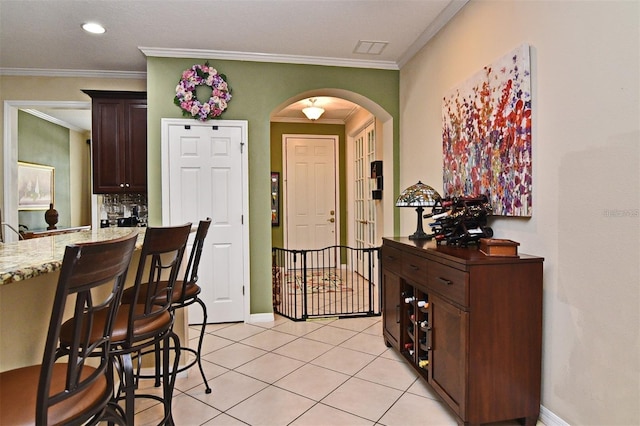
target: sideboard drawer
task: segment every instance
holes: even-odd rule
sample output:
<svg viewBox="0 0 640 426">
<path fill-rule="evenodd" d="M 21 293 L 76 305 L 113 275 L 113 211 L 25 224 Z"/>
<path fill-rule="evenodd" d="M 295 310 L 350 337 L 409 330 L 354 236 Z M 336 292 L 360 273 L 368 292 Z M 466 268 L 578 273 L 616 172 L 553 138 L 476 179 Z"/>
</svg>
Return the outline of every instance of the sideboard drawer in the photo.
<svg viewBox="0 0 640 426">
<path fill-rule="evenodd" d="M 452 301 L 464 306 L 469 306 L 468 293 L 468 273 L 442 264 L 437 262 L 431 261 L 429 264 L 427 274 L 427 283 L 429 288 Z"/>
<path fill-rule="evenodd" d="M 402 259 L 403 255 L 401 251 L 397 249 L 387 246 L 383 246 L 381 252 L 381 262 L 384 268 L 390 271 L 398 274 L 402 274 Z"/>
<path fill-rule="evenodd" d="M 408 253 L 404 253 L 403 264 L 403 273 L 406 278 L 411 280 L 415 283 L 424 283 L 427 272 L 428 259 Z"/>
</svg>

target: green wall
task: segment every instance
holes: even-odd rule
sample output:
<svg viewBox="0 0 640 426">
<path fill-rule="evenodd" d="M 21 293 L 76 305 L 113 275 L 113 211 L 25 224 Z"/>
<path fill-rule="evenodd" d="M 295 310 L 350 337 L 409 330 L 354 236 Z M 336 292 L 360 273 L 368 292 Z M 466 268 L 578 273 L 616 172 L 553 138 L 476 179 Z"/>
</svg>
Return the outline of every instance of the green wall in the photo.
<svg viewBox="0 0 640 426">
<path fill-rule="evenodd" d="M 22 111 L 18 111 L 18 161 L 55 167 L 54 177 L 55 181 L 54 198 L 54 208 L 59 212 L 58 228 L 70 226 L 70 144 L 70 135 L 68 129 L 39 118 Z M 27 226 L 29 230 L 39 230 L 46 229 L 48 225 L 43 217 L 46 210 L 18 210 L 18 224 Z"/>
<path fill-rule="evenodd" d="M 399 123 L 399 71 L 242 61 L 215 60 L 210 59 L 209 64 L 225 75 L 232 90 L 233 97 L 221 119 L 232 120 L 248 120 L 250 262 L 251 314 L 272 313 L 271 283 L 270 171 L 271 167 L 270 114 L 295 97 L 300 98 L 305 92 L 335 89 L 348 91 L 370 100 L 377 104 L 392 116 L 395 123 Z M 150 225 L 161 225 L 162 190 L 161 185 L 161 118 L 182 118 L 181 109 L 174 105 L 175 88 L 183 71 L 194 65 L 207 62 L 206 58 L 179 59 L 149 57 L 147 62 L 148 126 L 148 173 L 149 181 L 148 196 Z M 394 144 L 396 153 L 399 133 L 396 125 L 394 131 Z"/>
<path fill-rule="evenodd" d="M 340 194 L 340 198 L 339 202 L 340 208 L 339 212 L 340 218 L 340 244 L 346 244 L 346 235 L 347 231 L 346 216 L 346 144 L 345 127 L 344 125 L 300 123 L 275 123 L 271 124 L 270 141 L 271 139 L 271 171 L 279 172 L 282 179 L 283 166 L 282 145 L 282 134 L 334 135 L 339 136 L 339 162 L 338 166 Z M 272 246 L 277 247 L 284 248 L 283 224 L 285 219 L 286 212 L 283 208 L 281 195 L 280 200 L 280 226 L 272 226 Z M 280 186 L 282 190 L 282 182 Z"/>
</svg>

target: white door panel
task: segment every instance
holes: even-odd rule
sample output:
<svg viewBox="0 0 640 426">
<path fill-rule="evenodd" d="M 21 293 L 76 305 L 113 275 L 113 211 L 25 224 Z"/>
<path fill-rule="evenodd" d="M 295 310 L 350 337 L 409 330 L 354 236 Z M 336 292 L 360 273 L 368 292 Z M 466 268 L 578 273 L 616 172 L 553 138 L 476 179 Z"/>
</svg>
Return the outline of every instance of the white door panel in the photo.
<svg viewBox="0 0 640 426">
<path fill-rule="evenodd" d="M 299 136 L 287 135 L 285 139 L 285 155 L 286 245 L 288 249 L 319 249 L 332 246 L 337 244 L 337 223 L 336 152 L 336 136 Z"/>
<path fill-rule="evenodd" d="M 191 121 L 188 126 L 181 124 L 168 125 L 167 147 L 162 150 L 168 155 L 163 160 L 163 168 L 168 168 L 168 176 L 163 175 L 163 186 L 167 183 L 168 191 L 163 191 L 163 219 L 165 218 L 165 209 L 169 210 L 168 220 L 163 220 L 167 225 L 188 222 L 195 224 L 207 217 L 211 217 L 212 221 L 205 243 L 199 269 L 199 284 L 202 289 L 201 298 L 207 306 L 208 322 L 224 322 L 241 321 L 245 319 L 245 278 L 248 274 L 248 249 L 245 245 L 243 217 L 246 207 L 244 184 L 246 171 L 243 166 L 243 146 L 246 136 L 246 127 L 231 124 L 214 126 L 203 123 L 196 124 Z M 196 323 L 202 320 L 202 314 L 198 305 L 192 305 L 189 309 L 189 323 Z"/>
</svg>

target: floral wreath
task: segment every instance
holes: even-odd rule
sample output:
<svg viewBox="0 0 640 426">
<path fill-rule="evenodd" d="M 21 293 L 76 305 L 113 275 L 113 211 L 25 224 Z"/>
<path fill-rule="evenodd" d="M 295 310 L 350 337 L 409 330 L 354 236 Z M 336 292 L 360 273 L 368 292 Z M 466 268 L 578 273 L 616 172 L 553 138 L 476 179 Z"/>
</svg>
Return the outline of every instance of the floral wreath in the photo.
<svg viewBox="0 0 640 426">
<path fill-rule="evenodd" d="M 192 117 L 202 121 L 218 117 L 223 113 L 231 99 L 231 89 L 225 80 L 226 76 L 218 73 L 216 69 L 206 63 L 203 65 L 194 65 L 182 73 L 182 77 L 179 83 L 176 87 L 176 95 L 173 102 L 183 110 L 183 116 Z M 211 87 L 212 91 L 210 99 L 204 103 L 200 102 L 196 97 L 194 93 L 198 85 L 205 85 Z"/>
</svg>

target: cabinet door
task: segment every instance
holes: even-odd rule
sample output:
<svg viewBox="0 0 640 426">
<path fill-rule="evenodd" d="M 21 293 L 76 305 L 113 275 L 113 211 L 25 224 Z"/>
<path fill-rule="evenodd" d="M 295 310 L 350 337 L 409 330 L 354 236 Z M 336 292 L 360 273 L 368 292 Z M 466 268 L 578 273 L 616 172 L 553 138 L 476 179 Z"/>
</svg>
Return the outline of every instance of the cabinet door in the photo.
<svg viewBox="0 0 640 426">
<path fill-rule="evenodd" d="M 431 370 L 430 383 L 443 399 L 445 399 L 461 418 L 465 418 L 466 408 L 468 333 L 468 313 L 461 310 L 441 298 L 432 295 L 430 300 L 432 321 L 431 340 Z"/>
<path fill-rule="evenodd" d="M 124 138 L 123 113 L 123 103 L 115 99 L 94 99 L 92 106 L 92 139 L 93 185 L 94 193 L 112 193 L 121 191 L 122 177 L 124 173 L 123 162 L 126 154 L 121 142 Z"/>
<path fill-rule="evenodd" d="M 127 100 L 125 104 L 126 121 L 126 128 L 127 136 L 125 139 L 127 154 L 125 160 L 126 167 L 124 179 L 126 192 L 143 193 L 147 192 L 147 109 L 146 100 Z"/>
<path fill-rule="evenodd" d="M 401 326 L 400 317 L 400 277 L 386 269 L 383 268 L 382 273 L 383 331 L 387 346 L 392 346 L 399 350 L 400 346 L 400 330 Z"/>
</svg>

